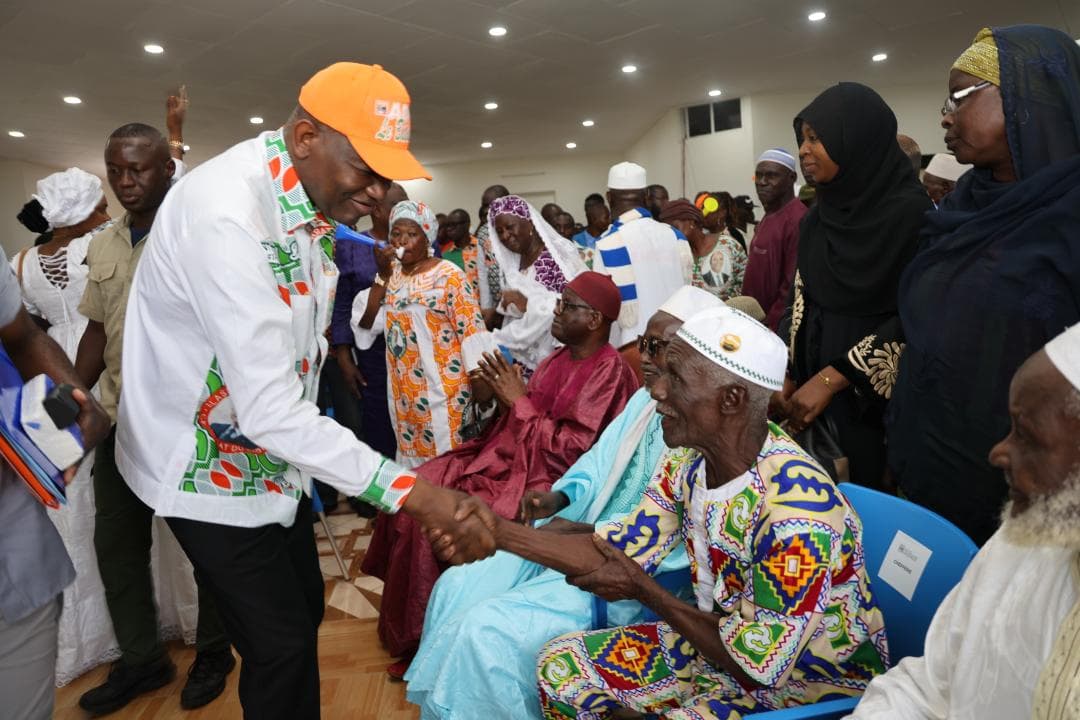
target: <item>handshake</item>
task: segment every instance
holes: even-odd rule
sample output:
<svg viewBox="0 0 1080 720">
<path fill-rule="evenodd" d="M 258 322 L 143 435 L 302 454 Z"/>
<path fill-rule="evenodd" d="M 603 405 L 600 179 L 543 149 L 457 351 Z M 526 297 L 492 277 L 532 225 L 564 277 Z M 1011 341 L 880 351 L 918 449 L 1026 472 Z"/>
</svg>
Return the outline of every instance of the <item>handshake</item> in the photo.
<svg viewBox="0 0 1080 720">
<path fill-rule="evenodd" d="M 499 519 L 484 501 L 464 493 L 432 485 L 419 476 L 402 509 L 420 523 L 438 558 L 443 562 L 458 565 L 477 561 L 493 555 L 496 550 L 496 530 Z"/>
</svg>

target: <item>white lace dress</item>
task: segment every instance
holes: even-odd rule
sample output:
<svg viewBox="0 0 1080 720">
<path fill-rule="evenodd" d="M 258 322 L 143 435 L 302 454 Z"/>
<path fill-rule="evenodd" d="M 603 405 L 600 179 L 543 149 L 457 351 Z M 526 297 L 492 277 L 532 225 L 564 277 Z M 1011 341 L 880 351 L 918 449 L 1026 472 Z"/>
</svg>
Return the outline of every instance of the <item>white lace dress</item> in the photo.
<svg viewBox="0 0 1080 720">
<path fill-rule="evenodd" d="M 74 481 L 67 488 L 67 504 L 48 513 L 63 539 L 76 571 L 76 580 L 65 590 L 59 630 L 56 682 L 61 687 L 89 670 L 120 655 L 115 639 L 96 560 L 94 544 L 95 506 L 91 473 L 93 458 L 92 453 L 83 462 Z M 59 344 L 73 362 L 88 320 L 77 311 L 85 288 L 88 269 L 84 263 L 91 233 L 71 242 L 51 256 L 40 256 L 36 247 L 15 255 L 11 262 L 21 281 L 24 304 L 29 312 L 50 322 L 48 334 Z M 159 606 L 159 622 L 165 637 L 183 636 L 188 643 L 194 642 L 197 614 L 197 597 L 190 563 L 163 521 L 155 517 L 152 563 L 154 567 L 155 591 Z"/>
</svg>

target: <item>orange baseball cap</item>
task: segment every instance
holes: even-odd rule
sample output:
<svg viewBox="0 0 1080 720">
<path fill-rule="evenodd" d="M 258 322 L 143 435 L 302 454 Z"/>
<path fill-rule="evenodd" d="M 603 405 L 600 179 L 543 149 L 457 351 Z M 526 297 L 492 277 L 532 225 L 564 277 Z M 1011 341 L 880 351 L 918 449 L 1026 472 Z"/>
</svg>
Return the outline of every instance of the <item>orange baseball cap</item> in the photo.
<svg viewBox="0 0 1080 720">
<path fill-rule="evenodd" d="M 399 79 L 379 66 L 348 62 L 339 62 L 320 70 L 300 90 L 299 103 L 312 117 L 346 136 L 363 161 L 377 173 L 392 180 L 431 179 L 430 175 L 408 150 L 411 128 L 409 94 Z"/>
</svg>

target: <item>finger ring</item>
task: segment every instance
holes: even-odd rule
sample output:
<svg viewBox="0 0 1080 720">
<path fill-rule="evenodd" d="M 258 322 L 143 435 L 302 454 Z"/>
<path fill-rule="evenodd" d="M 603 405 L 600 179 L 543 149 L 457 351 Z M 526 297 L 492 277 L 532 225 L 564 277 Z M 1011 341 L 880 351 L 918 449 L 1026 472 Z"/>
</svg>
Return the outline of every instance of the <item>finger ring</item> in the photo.
<svg viewBox="0 0 1080 720">
<path fill-rule="evenodd" d="M 497 374 L 495 374 L 492 376 L 494 380 L 498 380 L 499 379 L 499 375 Z"/>
</svg>

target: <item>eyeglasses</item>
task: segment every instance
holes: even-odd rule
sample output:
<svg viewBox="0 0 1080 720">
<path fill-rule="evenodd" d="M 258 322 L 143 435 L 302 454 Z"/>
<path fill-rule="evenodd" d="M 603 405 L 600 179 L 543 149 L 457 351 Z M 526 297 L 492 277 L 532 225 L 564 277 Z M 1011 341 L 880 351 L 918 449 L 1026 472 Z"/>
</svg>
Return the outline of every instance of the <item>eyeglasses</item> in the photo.
<svg viewBox="0 0 1080 720">
<path fill-rule="evenodd" d="M 954 92 L 949 93 L 941 109 L 942 116 L 948 114 L 955 113 L 958 107 L 965 98 L 978 91 L 992 84 L 988 81 L 983 81 L 976 84 Z"/>
<path fill-rule="evenodd" d="M 568 302 L 559 297 L 556 301 L 554 310 L 555 314 L 560 315 L 567 309 L 582 309 L 590 311 L 595 311 L 592 307 L 588 305 Z"/>
<path fill-rule="evenodd" d="M 639 335 L 637 341 L 637 346 L 640 354 L 643 355 L 647 354 L 654 357 L 663 349 L 668 345 L 670 341 L 655 337 L 647 337 Z"/>
</svg>

